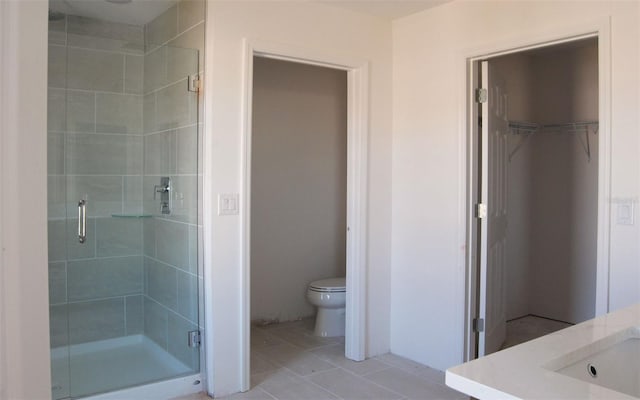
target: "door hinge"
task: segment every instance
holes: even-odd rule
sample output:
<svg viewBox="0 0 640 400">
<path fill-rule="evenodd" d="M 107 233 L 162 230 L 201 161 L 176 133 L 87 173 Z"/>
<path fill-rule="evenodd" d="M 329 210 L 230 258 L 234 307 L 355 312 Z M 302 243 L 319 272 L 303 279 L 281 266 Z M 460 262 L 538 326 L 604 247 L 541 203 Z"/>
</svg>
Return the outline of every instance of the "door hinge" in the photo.
<svg viewBox="0 0 640 400">
<path fill-rule="evenodd" d="M 488 99 L 488 90 L 484 88 L 477 88 L 475 92 L 475 101 L 478 103 L 486 103 Z"/>
<path fill-rule="evenodd" d="M 201 342 L 201 338 L 200 331 L 196 330 L 192 331 L 188 331 L 188 346 L 194 348 L 200 347 Z"/>
<path fill-rule="evenodd" d="M 476 204 L 476 218 L 481 219 L 486 218 L 487 216 L 487 205 L 483 203 L 480 203 Z"/>
<path fill-rule="evenodd" d="M 200 82 L 201 82 L 198 74 L 193 74 L 195 75 L 189 75 L 188 78 L 188 91 L 193 92 L 199 92 L 200 88 Z"/>
<path fill-rule="evenodd" d="M 474 319 L 473 320 L 473 331 L 479 333 L 484 331 L 484 319 L 480 318 L 476 318 Z"/>
</svg>

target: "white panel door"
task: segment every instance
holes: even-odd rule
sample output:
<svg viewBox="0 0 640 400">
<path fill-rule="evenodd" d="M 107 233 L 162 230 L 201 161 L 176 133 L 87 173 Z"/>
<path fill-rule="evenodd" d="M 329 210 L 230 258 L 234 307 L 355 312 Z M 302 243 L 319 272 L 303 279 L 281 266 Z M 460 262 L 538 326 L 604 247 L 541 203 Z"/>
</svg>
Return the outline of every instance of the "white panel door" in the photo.
<svg viewBox="0 0 640 400">
<path fill-rule="evenodd" d="M 487 206 L 487 216 L 480 220 L 481 227 L 480 250 L 480 316 L 484 321 L 484 328 L 479 335 L 478 351 L 479 357 L 500 350 L 506 336 L 506 243 L 507 213 L 507 159 L 508 155 L 507 138 L 508 131 L 507 108 L 507 97 L 504 81 L 490 67 L 489 62 L 483 61 L 481 65 L 481 87 L 488 89 L 488 101 L 481 106 L 482 119 L 481 140 L 481 186 L 480 201 Z"/>
</svg>

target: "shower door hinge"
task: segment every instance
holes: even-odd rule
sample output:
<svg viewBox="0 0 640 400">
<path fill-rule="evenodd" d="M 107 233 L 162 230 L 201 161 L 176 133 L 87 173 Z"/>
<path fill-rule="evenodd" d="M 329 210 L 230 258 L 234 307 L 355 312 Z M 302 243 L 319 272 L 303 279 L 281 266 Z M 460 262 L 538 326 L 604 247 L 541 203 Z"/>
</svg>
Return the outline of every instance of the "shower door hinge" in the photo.
<svg viewBox="0 0 640 400">
<path fill-rule="evenodd" d="M 201 338 L 200 331 L 196 330 L 192 331 L 188 331 L 188 346 L 194 348 L 200 347 L 201 342 Z"/>
<path fill-rule="evenodd" d="M 198 74 L 188 75 L 188 90 L 191 92 L 199 92 L 200 88 L 200 82 L 201 82 Z"/>
<path fill-rule="evenodd" d="M 478 333 L 484 331 L 484 319 L 480 318 L 476 318 L 474 319 L 473 320 L 473 331 Z"/>
<path fill-rule="evenodd" d="M 484 88 L 477 88 L 475 91 L 475 101 L 478 103 L 486 103 L 488 99 L 488 90 Z"/>
<path fill-rule="evenodd" d="M 483 219 L 487 217 L 487 205 L 483 203 L 480 203 L 476 204 L 476 218 L 481 219 Z"/>
</svg>

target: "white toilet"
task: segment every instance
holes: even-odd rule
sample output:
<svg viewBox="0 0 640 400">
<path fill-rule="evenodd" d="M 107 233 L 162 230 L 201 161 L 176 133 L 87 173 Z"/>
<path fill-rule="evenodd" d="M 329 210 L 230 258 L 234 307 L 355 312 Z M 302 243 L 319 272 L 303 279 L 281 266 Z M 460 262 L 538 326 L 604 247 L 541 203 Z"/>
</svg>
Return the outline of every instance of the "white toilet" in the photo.
<svg viewBox="0 0 640 400">
<path fill-rule="evenodd" d="M 324 337 L 345 336 L 345 316 L 346 294 L 346 279 L 343 277 L 340 278 L 332 278 L 315 281 L 309 284 L 307 292 L 307 298 L 310 303 L 318 307 L 315 324 L 314 335 Z"/>
</svg>

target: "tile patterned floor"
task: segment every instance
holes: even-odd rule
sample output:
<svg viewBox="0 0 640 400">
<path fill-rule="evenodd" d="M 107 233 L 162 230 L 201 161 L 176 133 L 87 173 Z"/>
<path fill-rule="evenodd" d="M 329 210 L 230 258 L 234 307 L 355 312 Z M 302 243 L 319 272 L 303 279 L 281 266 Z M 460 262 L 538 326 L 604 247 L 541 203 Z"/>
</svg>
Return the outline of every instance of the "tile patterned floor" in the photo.
<svg viewBox="0 0 640 400">
<path fill-rule="evenodd" d="M 344 357 L 344 338 L 319 338 L 312 335 L 313 320 L 304 320 L 262 327 L 253 327 L 251 339 L 251 391 L 222 398 L 226 400 L 252 399 L 257 400 L 314 400 L 327 399 L 416 400 L 439 399 L 447 400 L 468 399 L 468 397 L 445 386 L 444 381 L 444 372 L 431 368 L 392 354 L 387 354 L 359 362 L 350 361 Z M 203 400 L 209 398 L 203 395 L 194 395 L 180 400 Z"/>
<path fill-rule="evenodd" d="M 507 334 L 505 342 L 501 348 L 504 349 L 529 341 L 559 330 L 572 326 L 572 324 L 530 315 L 524 317 L 512 320 L 507 323 Z"/>
</svg>

